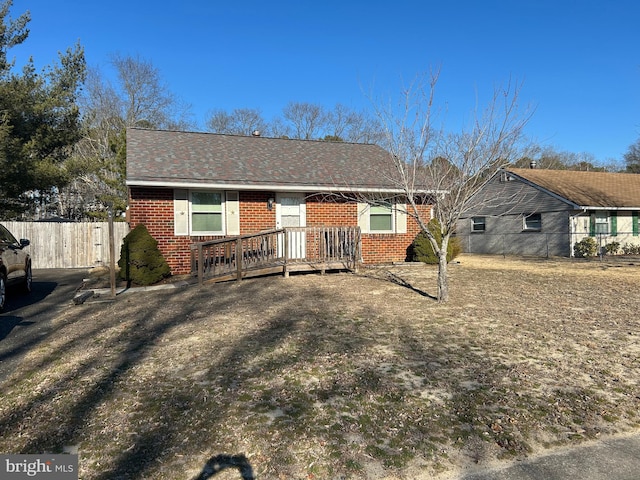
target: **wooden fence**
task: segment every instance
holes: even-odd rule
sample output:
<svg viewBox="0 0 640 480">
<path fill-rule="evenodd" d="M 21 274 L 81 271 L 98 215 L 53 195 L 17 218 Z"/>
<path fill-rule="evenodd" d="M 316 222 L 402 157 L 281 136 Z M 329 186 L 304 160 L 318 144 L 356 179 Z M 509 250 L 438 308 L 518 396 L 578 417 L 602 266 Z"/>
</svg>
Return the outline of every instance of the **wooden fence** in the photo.
<svg viewBox="0 0 640 480">
<path fill-rule="evenodd" d="M 107 222 L 18 222 L 6 221 L 1 223 L 19 240 L 25 238 L 30 240 L 29 250 L 32 258 L 32 265 L 34 269 L 58 268 L 75 268 L 105 266 L 109 266 L 109 227 Z M 114 222 L 114 228 L 115 262 L 119 259 L 122 241 L 129 231 L 129 225 L 125 222 Z"/>
</svg>

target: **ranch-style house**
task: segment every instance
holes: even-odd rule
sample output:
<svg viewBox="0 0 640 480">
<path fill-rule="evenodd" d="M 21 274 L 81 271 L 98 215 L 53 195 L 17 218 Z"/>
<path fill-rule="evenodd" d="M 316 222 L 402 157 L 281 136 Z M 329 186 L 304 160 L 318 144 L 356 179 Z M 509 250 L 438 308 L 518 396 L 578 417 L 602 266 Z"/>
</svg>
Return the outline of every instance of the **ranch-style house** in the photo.
<svg viewBox="0 0 640 480">
<path fill-rule="evenodd" d="M 195 244 L 284 229 L 298 232 L 287 242 L 303 245 L 292 256 L 305 257 L 312 243 L 312 232 L 324 228 L 347 228 L 357 231 L 358 261 L 367 264 L 387 263 L 405 260 L 408 248 L 419 231 L 418 225 L 406 212 L 401 190 L 393 180 L 394 172 L 387 151 L 376 145 L 247 136 L 131 128 L 127 132 L 127 183 L 129 194 L 128 218 L 132 229 L 142 222 L 156 240 L 174 275 L 190 273 L 194 268 L 193 252 Z M 333 230 L 322 230 L 325 241 Z M 425 206 L 425 215 L 431 214 L 431 206 Z M 341 229 L 335 238 L 344 239 Z M 335 251 L 336 241 L 329 245 Z"/>
<path fill-rule="evenodd" d="M 593 237 L 601 248 L 614 242 L 621 247 L 640 244 L 638 217 L 640 210 L 640 175 L 636 174 L 561 170 L 506 168 L 495 173 L 472 198 L 470 206 L 457 225 L 457 234 L 465 251 L 475 253 L 573 257 L 575 244 L 586 237 Z"/>
</svg>

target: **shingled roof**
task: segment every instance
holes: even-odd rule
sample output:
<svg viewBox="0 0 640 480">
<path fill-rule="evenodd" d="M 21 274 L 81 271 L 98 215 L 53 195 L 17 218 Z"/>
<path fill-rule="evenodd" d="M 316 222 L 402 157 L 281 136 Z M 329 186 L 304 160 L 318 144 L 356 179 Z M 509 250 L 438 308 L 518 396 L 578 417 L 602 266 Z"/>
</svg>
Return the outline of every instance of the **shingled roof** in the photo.
<svg viewBox="0 0 640 480">
<path fill-rule="evenodd" d="M 201 186 L 236 189 L 275 189 L 287 191 L 399 191 L 397 186 L 391 179 L 393 166 L 389 161 L 388 152 L 376 145 L 335 142 L 312 141 L 205 133 L 151 130 L 131 128 L 127 132 L 127 186 L 161 186 L 191 188 Z"/>
<path fill-rule="evenodd" d="M 514 168 L 506 170 L 522 179 L 564 199 L 580 208 L 629 209 L 640 209 L 640 174 L 633 174 L 598 172 L 538 169 L 518 169 Z"/>
</svg>

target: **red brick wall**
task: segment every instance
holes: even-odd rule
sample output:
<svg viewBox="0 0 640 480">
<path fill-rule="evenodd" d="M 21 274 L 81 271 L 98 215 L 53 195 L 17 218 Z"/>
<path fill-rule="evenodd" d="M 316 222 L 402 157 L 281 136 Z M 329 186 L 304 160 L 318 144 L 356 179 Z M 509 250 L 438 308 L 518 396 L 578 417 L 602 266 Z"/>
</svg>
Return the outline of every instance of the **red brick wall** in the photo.
<svg viewBox="0 0 640 480">
<path fill-rule="evenodd" d="M 275 204 L 271 211 L 267 207 L 267 202 L 269 198 L 275 198 L 274 193 L 264 192 L 239 192 L 240 210 L 240 234 L 243 235 L 258 232 L 264 230 L 274 229 L 276 224 Z"/>
<path fill-rule="evenodd" d="M 363 262 L 366 264 L 376 264 L 403 261 L 406 259 L 407 249 L 411 244 L 416 236 L 420 231 L 418 224 L 411 216 L 407 216 L 407 230 L 405 234 L 362 234 L 362 250 Z M 430 207 L 423 207 L 421 215 L 427 223 L 430 218 Z"/>
<path fill-rule="evenodd" d="M 195 242 L 207 240 L 217 237 L 187 236 L 174 236 L 173 213 L 173 189 L 167 189 L 134 187 L 130 189 L 129 210 L 129 218 L 131 229 L 143 222 L 157 242 L 174 275 L 190 273 L 190 245 Z M 407 217 L 407 234 L 362 234 L 362 255 L 365 264 L 386 263 L 405 260 L 407 248 L 420 230 L 413 218 Z M 357 204 L 342 200 L 328 201 L 324 199 L 311 197 L 306 201 L 307 226 L 357 226 Z M 240 234 L 247 234 L 275 228 L 275 207 L 270 211 L 267 207 L 267 200 L 276 196 L 271 192 L 240 192 Z M 425 207 L 425 218 L 428 219 L 429 209 Z"/>
</svg>

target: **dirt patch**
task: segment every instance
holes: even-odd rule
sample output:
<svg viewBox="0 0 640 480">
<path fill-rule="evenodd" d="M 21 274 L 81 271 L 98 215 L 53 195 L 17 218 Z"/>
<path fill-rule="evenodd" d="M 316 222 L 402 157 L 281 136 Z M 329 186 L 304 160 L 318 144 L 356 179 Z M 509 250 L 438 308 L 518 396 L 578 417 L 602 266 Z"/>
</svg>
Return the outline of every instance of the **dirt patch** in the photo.
<svg viewBox="0 0 640 480">
<path fill-rule="evenodd" d="M 181 289 L 128 293 L 111 300 L 72 306 L 55 320 L 54 333 L 35 345 L 21 367 L 2 385 L 3 401 L 0 405 L 0 452 L 37 453 L 77 448 L 80 453 L 80 476 L 84 479 L 142 478 L 167 479 L 204 477 L 222 469 L 216 480 L 240 478 L 240 471 L 265 479 L 355 478 L 382 479 L 444 478 L 490 464 L 536 454 L 548 449 L 640 428 L 640 350 L 639 307 L 640 264 L 632 261 L 598 262 L 466 256 L 450 267 L 451 302 L 441 305 L 434 302 L 436 271 L 432 266 L 399 266 L 364 270 L 359 274 L 293 275 L 289 278 L 273 277 Z"/>
</svg>

